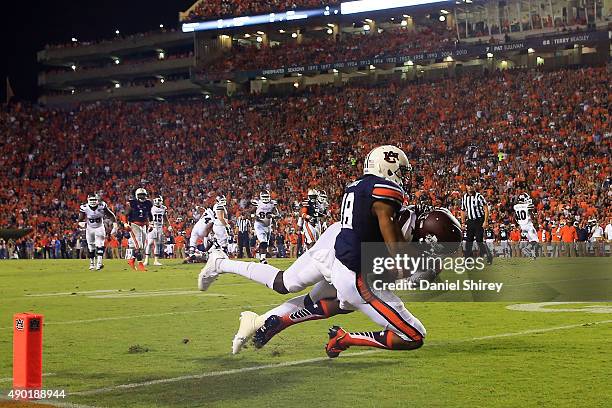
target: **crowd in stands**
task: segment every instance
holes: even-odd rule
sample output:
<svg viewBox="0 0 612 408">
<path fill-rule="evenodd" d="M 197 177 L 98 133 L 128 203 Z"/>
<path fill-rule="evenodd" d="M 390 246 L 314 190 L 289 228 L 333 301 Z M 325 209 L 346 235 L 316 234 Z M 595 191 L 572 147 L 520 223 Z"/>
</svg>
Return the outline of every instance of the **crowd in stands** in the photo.
<svg viewBox="0 0 612 408">
<path fill-rule="evenodd" d="M 605 226 L 612 215 L 610 83 L 606 67 L 546 72 L 517 70 L 493 73 L 481 77 L 467 76 L 424 83 L 392 82 L 375 86 L 352 86 L 344 88 L 313 88 L 295 96 L 184 100 L 179 102 L 95 103 L 68 110 L 51 109 L 18 104 L 2 106 L 0 117 L 0 228 L 34 228 L 29 237 L 36 247 L 75 232 L 79 204 L 84 203 L 89 192 L 98 191 L 114 211 L 123 217 L 127 200 L 143 185 L 152 194 L 163 194 L 176 230 L 189 232 L 195 206 L 212 205 L 217 194 L 226 194 L 231 217 L 243 212 L 247 202 L 263 189 L 270 189 L 284 216 L 276 229 L 288 232 L 295 222 L 293 202 L 301 200 L 309 187 L 327 190 L 334 218 L 338 216 L 338 205 L 345 184 L 361 174 L 363 156 L 375 145 L 394 143 L 406 151 L 415 170 L 410 195 L 412 200 L 447 206 L 456 213 L 466 181 L 481 179 L 481 190 L 491 205 L 492 224 L 513 223 L 511 208 L 515 196 L 526 191 L 534 198 L 539 225 L 596 219 Z"/>
<path fill-rule="evenodd" d="M 196 21 L 238 16 L 244 16 L 288 11 L 298 9 L 320 8 L 339 4 L 341 0 L 278 0 L 260 1 L 238 0 L 199 0 L 195 8 L 190 12 L 185 21 Z"/>
<path fill-rule="evenodd" d="M 245 46 L 236 44 L 228 51 L 222 55 L 205 69 L 209 72 L 232 72 L 237 70 L 244 71 L 310 64 L 321 64 L 370 58 L 401 55 L 406 55 L 420 51 L 443 48 L 455 45 L 455 34 L 442 26 L 438 26 L 433 28 L 425 27 L 415 30 L 408 30 L 404 28 L 395 28 L 383 31 L 379 33 L 344 34 L 336 40 L 334 36 L 330 35 L 320 39 L 310 38 L 299 44 L 295 41 L 289 41 L 276 46 L 269 46 L 255 45 Z"/>
</svg>

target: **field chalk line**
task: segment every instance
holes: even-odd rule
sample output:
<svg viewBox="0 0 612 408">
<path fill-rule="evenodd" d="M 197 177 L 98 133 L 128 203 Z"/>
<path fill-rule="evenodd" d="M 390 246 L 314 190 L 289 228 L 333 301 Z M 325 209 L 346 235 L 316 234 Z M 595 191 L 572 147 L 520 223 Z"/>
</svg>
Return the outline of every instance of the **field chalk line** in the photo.
<svg viewBox="0 0 612 408">
<path fill-rule="evenodd" d="M 110 321 L 135 319 L 140 318 L 155 317 L 179 315 L 187 314 L 234 310 L 248 310 L 251 308 L 267 307 L 278 306 L 278 302 L 276 303 L 264 304 L 256 305 L 236 306 L 224 308 L 207 309 L 184 311 L 168 312 L 153 314 L 147 314 L 124 316 L 105 317 L 101 318 L 66 321 L 45 321 L 43 326 L 52 325 L 70 325 L 88 323 L 92 323 Z M 0 327 L 0 330 L 12 330 L 14 326 L 6 326 L 4 327 Z"/>
<path fill-rule="evenodd" d="M 210 372 L 142 382 L 125 384 L 102 388 L 70 393 L 72 395 L 89 396 L 113 391 L 124 390 L 154 385 L 171 383 L 189 380 L 243 373 L 246 372 L 294 366 L 324 361 L 330 360 L 327 356 L 315 358 L 249 367 L 227 370 Z M 612 323 L 612 320 L 602 320 L 604 321 L 589 322 L 570 325 L 536 329 L 532 329 L 518 332 L 512 332 L 457 340 L 450 342 L 441 342 L 431 343 L 427 346 L 439 346 L 485 340 L 517 336 L 571 329 L 584 326 L 599 325 Z M 350 357 L 367 355 L 381 352 L 384 350 L 372 350 L 343 354 L 343 358 Z"/>
</svg>

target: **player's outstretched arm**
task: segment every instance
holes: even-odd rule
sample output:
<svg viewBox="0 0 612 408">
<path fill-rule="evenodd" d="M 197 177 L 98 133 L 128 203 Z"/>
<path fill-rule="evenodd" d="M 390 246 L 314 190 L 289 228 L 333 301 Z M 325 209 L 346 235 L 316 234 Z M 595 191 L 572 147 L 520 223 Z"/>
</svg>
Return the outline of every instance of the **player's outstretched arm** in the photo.
<svg viewBox="0 0 612 408">
<path fill-rule="evenodd" d="M 399 248 L 399 244 L 405 241 L 399 225 L 398 223 L 394 222 L 394 217 L 396 213 L 396 208 L 391 204 L 384 201 L 375 201 L 372 206 L 372 212 L 377 217 L 381 233 L 386 244 L 392 256 L 394 256 L 400 252 Z"/>
</svg>

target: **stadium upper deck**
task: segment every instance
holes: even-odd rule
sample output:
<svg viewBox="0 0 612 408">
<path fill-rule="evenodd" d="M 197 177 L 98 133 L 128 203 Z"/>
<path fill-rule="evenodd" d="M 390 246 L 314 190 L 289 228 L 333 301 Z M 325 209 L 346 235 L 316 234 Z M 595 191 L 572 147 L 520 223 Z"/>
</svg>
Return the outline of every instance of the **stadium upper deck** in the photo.
<svg viewBox="0 0 612 408">
<path fill-rule="evenodd" d="M 609 57 L 609 35 L 606 29 L 608 13 L 601 2 L 587 2 L 586 7 L 579 7 L 571 0 L 507 1 L 503 7 L 497 2 L 443 2 L 346 14 L 341 12 L 349 3 L 345 2 L 320 9 L 322 15 L 311 17 L 300 11 L 300 5 L 318 7 L 324 4 L 319 0 L 291 2 L 298 7 L 291 14 L 278 12 L 286 6 L 285 2 L 244 2 L 232 1 L 197 3 L 193 6 L 219 7 L 223 10 L 248 10 L 234 5 L 243 4 L 261 11 L 262 4 L 272 5 L 277 12 L 265 15 L 263 22 L 251 17 L 231 18 L 185 23 L 182 28 L 186 32 L 162 31 L 91 44 L 71 43 L 67 46 L 49 47 L 39 52 L 38 59 L 45 67 L 38 80 L 43 92 L 39 101 L 51 105 L 111 99 L 164 99 L 169 97 L 207 94 L 290 93 L 304 86 L 330 84 L 338 86 L 353 81 L 375 82 L 395 77 L 408 80 L 451 77 L 467 71 L 478 71 L 542 65 L 553 68 L 566 65 L 604 63 Z M 378 8 L 390 4 L 414 4 L 414 2 L 368 2 Z"/>
</svg>

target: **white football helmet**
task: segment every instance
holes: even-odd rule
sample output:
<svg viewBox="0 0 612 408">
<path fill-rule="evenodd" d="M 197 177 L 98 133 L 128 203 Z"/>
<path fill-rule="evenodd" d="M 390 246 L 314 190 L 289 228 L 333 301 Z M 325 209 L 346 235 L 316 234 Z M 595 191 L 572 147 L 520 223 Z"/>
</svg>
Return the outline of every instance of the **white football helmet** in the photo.
<svg viewBox="0 0 612 408">
<path fill-rule="evenodd" d="M 533 205 L 533 201 L 529 194 L 525 193 L 523 193 L 519 195 L 517 201 L 520 204 L 528 204 L 526 205 L 531 206 Z"/>
<path fill-rule="evenodd" d="M 320 190 L 318 194 L 318 198 L 317 199 L 320 204 L 325 204 L 328 202 L 328 198 L 326 193 L 324 190 Z"/>
<path fill-rule="evenodd" d="M 162 206 L 164 201 L 162 196 L 160 195 L 153 199 L 153 204 L 158 207 L 160 207 Z"/>
<path fill-rule="evenodd" d="M 135 197 L 137 200 L 142 202 L 146 200 L 148 196 L 148 193 L 146 189 L 142 188 L 138 188 L 135 193 Z"/>
<path fill-rule="evenodd" d="M 264 190 L 264 191 L 260 193 L 260 199 L 262 203 L 269 203 L 271 200 L 271 196 L 269 191 L 268 190 Z"/>
<path fill-rule="evenodd" d="M 225 195 L 221 195 L 216 197 L 216 203 L 222 206 L 226 206 L 227 203 Z"/>
<path fill-rule="evenodd" d="M 99 205 L 99 198 L 98 194 L 89 194 L 87 198 L 87 203 L 90 207 L 94 207 L 98 205 Z"/>
<path fill-rule="evenodd" d="M 374 148 L 365 158 L 363 174 L 375 175 L 392 181 L 403 187 L 404 182 L 412 168 L 405 153 L 396 146 L 386 145 Z"/>
<path fill-rule="evenodd" d="M 307 194 L 309 199 L 313 200 L 318 198 L 319 192 L 315 189 L 309 189 Z"/>
</svg>

